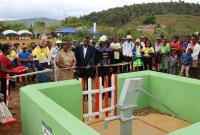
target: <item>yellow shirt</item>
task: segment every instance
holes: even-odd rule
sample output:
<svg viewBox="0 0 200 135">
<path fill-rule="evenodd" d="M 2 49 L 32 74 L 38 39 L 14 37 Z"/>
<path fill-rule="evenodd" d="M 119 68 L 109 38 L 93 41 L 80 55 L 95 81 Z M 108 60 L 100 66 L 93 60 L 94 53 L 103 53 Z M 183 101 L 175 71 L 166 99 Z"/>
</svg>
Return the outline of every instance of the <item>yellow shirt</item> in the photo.
<svg viewBox="0 0 200 135">
<path fill-rule="evenodd" d="M 0 51 L 0 56 L 2 53 L 2 51 Z"/>
<path fill-rule="evenodd" d="M 149 53 L 152 52 L 154 53 L 154 48 L 152 47 L 148 48 L 150 47 L 143 47 L 142 49 L 144 53 L 144 56 L 150 56 Z"/>
<path fill-rule="evenodd" d="M 48 47 L 51 55 L 52 50 L 52 46 L 51 49 Z"/>
<path fill-rule="evenodd" d="M 48 47 L 42 47 L 38 46 L 33 50 L 32 55 L 33 53 L 33 60 L 35 61 L 39 61 L 39 65 L 40 63 L 42 67 L 45 68 L 50 68 L 50 61 L 51 57 L 50 56 L 50 52 Z M 38 68 L 37 65 L 36 67 Z M 40 68 L 39 70 L 41 70 Z"/>
<path fill-rule="evenodd" d="M 12 61 L 17 58 L 17 54 L 16 51 L 12 50 L 10 54 L 11 55 L 6 55 L 8 56 L 6 57 Z"/>
</svg>

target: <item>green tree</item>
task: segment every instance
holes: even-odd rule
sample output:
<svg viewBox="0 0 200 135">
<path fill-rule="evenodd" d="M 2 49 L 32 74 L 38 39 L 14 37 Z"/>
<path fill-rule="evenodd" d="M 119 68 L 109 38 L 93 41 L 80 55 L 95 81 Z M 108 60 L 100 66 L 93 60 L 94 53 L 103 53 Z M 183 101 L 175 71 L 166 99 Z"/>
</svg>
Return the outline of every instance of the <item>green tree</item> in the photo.
<svg viewBox="0 0 200 135">
<path fill-rule="evenodd" d="M 38 26 L 36 27 L 44 27 L 46 25 L 45 22 L 38 21 L 34 23 Z"/>
<path fill-rule="evenodd" d="M 156 16 L 154 15 L 150 16 L 148 16 L 143 20 L 143 24 L 156 24 Z"/>
</svg>

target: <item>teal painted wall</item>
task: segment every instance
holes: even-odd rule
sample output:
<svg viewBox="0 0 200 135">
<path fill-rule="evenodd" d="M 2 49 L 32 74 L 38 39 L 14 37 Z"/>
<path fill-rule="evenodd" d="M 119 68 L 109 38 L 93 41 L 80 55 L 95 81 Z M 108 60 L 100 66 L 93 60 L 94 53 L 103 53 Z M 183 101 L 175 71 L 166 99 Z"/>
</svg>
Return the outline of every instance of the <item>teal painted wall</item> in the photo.
<svg viewBox="0 0 200 135">
<path fill-rule="evenodd" d="M 200 124 L 200 108 L 198 102 L 199 104 L 200 96 L 200 81 L 195 79 L 187 78 L 179 76 L 172 75 L 161 73 L 150 71 L 143 71 L 141 72 L 136 72 L 124 74 L 119 75 L 118 82 L 118 99 L 121 92 L 123 85 L 124 82 L 126 78 L 134 78 L 139 77 L 144 78 L 144 80 L 143 89 L 144 89 L 161 101 L 169 107 L 178 114 L 178 117 L 191 123 L 193 123 L 194 124 L 190 126 L 174 132 L 169 134 L 172 135 L 195 135 L 199 134 Z M 148 97 L 141 92 L 141 94 L 138 100 L 138 107 L 135 109 L 138 109 L 150 106 L 158 110 L 169 113 L 173 115 L 175 115 L 169 111 L 156 102 L 152 99 Z M 118 113 L 119 115 L 119 111 L 118 109 Z"/>
<path fill-rule="evenodd" d="M 72 80 L 68 81 L 64 81 L 53 83 L 39 84 L 35 85 L 31 85 L 21 88 L 20 94 L 20 98 L 22 118 L 23 134 L 34 135 L 42 135 L 42 120 L 53 130 L 53 134 L 60 135 L 60 134 L 71 135 L 71 134 L 78 135 L 94 135 L 98 134 L 98 133 L 83 123 L 82 122 L 82 92 L 81 83 L 76 80 Z M 118 75 L 118 88 L 117 95 L 119 99 L 125 79 L 130 78 L 144 78 L 143 88 L 172 109 L 173 110 L 178 113 L 178 117 L 191 123 L 196 123 L 200 121 L 200 109 L 199 105 L 200 93 L 200 81 L 198 80 L 165 74 L 151 71 L 144 71 L 140 72 L 136 72 L 123 74 Z M 154 108 L 168 113 L 172 113 L 167 110 L 159 104 L 141 92 L 138 101 L 138 107 L 135 109 L 138 109 L 150 106 Z M 177 135 L 184 132 L 190 133 L 190 130 L 194 130 L 195 134 L 198 128 L 200 128 L 200 124 L 199 123 L 183 129 L 176 132 L 172 135 Z M 118 112 L 119 115 L 119 109 Z"/>
<path fill-rule="evenodd" d="M 81 83 L 76 80 L 71 80 L 69 81 L 64 81 L 53 83 L 47 83 L 43 84 L 31 85 L 21 88 L 20 93 L 21 114 L 22 118 L 22 135 L 43 135 L 42 128 L 42 120 L 52 129 L 52 134 L 57 135 L 100 135 L 92 129 L 82 122 L 82 100 L 82 96 Z"/>
<path fill-rule="evenodd" d="M 194 124 L 190 126 L 176 131 L 169 134 L 167 135 L 199 135 L 200 133 L 200 122 L 195 124 Z"/>
<path fill-rule="evenodd" d="M 178 113 L 178 117 L 191 123 L 195 123 L 200 121 L 200 117 L 199 112 L 200 114 L 200 108 L 198 103 L 200 99 L 200 81 L 198 80 L 183 77 L 172 75 L 154 72 L 150 72 L 150 83 L 149 81 L 150 93 L 153 95 L 177 113 Z M 149 105 L 154 108 L 171 114 L 173 115 L 174 114 L 167 110 L 156 102 L 154 100 L 150 99 L 149 101 Z"/>
</svg>

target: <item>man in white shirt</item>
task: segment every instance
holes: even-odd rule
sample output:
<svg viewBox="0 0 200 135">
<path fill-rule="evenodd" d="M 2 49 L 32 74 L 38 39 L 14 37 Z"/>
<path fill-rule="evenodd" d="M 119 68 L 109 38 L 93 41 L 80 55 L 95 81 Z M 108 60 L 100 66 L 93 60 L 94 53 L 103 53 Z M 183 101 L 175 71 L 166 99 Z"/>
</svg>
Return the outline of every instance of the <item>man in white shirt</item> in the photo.
<svg viewBox="0 0 200 135">
<path fill-rule="evenodd" d="M 112 49 L 113 47 L 114 53 L 114 58 L 115 62 L 114 60 L 115 64 L 118 63 L 119 63 L 120 54 L 121 46 L 119 42 L 117 42 L 118 38 L 116 36 L 115 38 L 114 36 L 113 41 L 111 44 Z M 118 73 L 118 67 L 115 67 L 114 69 L 114 73 Z"/>
<path fill-rule="evenodd" d="M 134 42 L 133 44 L 131 35 L 127 35 L 127 40 L 128 41 L 124 42 L 123 46 L 123 50 L 124 62 L 131 62 L 132 64 L 133 55 L 132 51 L 134 47 Z M 127 71 L 127 65 L 125 65 L 123 70 L 125 74 Z M 128 73 L 130 71 L 130 67 L 128 64 Z"/>
<path fill-rule="evenodd" d="M 58 81 L 59 80 L 59 76 L 58 71 L 59 67 L 57 66 L 55 62 L 55 58 L 58 51 L 59 52 L 61 49 L 61 45 L 62 41 L 61 40 L 57 40 L 56 42 L 56 46 L 52 49 L 51 54 L 51 58 L 54 65 L 54 75 L 55 81 Z"/>
</svg>

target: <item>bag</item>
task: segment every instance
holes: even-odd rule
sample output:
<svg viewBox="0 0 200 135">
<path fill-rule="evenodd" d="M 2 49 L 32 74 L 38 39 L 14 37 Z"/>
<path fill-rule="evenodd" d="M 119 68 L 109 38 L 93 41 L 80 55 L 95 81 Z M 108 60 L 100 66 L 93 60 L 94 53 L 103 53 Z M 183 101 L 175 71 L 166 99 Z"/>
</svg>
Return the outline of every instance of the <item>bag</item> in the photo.
<svg viewBox="0 0 200 135">
<path fill-rule="evenodd" d="M 0 123 L 5 123 L 8 118 L 12 117 L 12 115 L 3 101 L 2 103 L 1 101 L 0 106 Z"/>
</svg>

